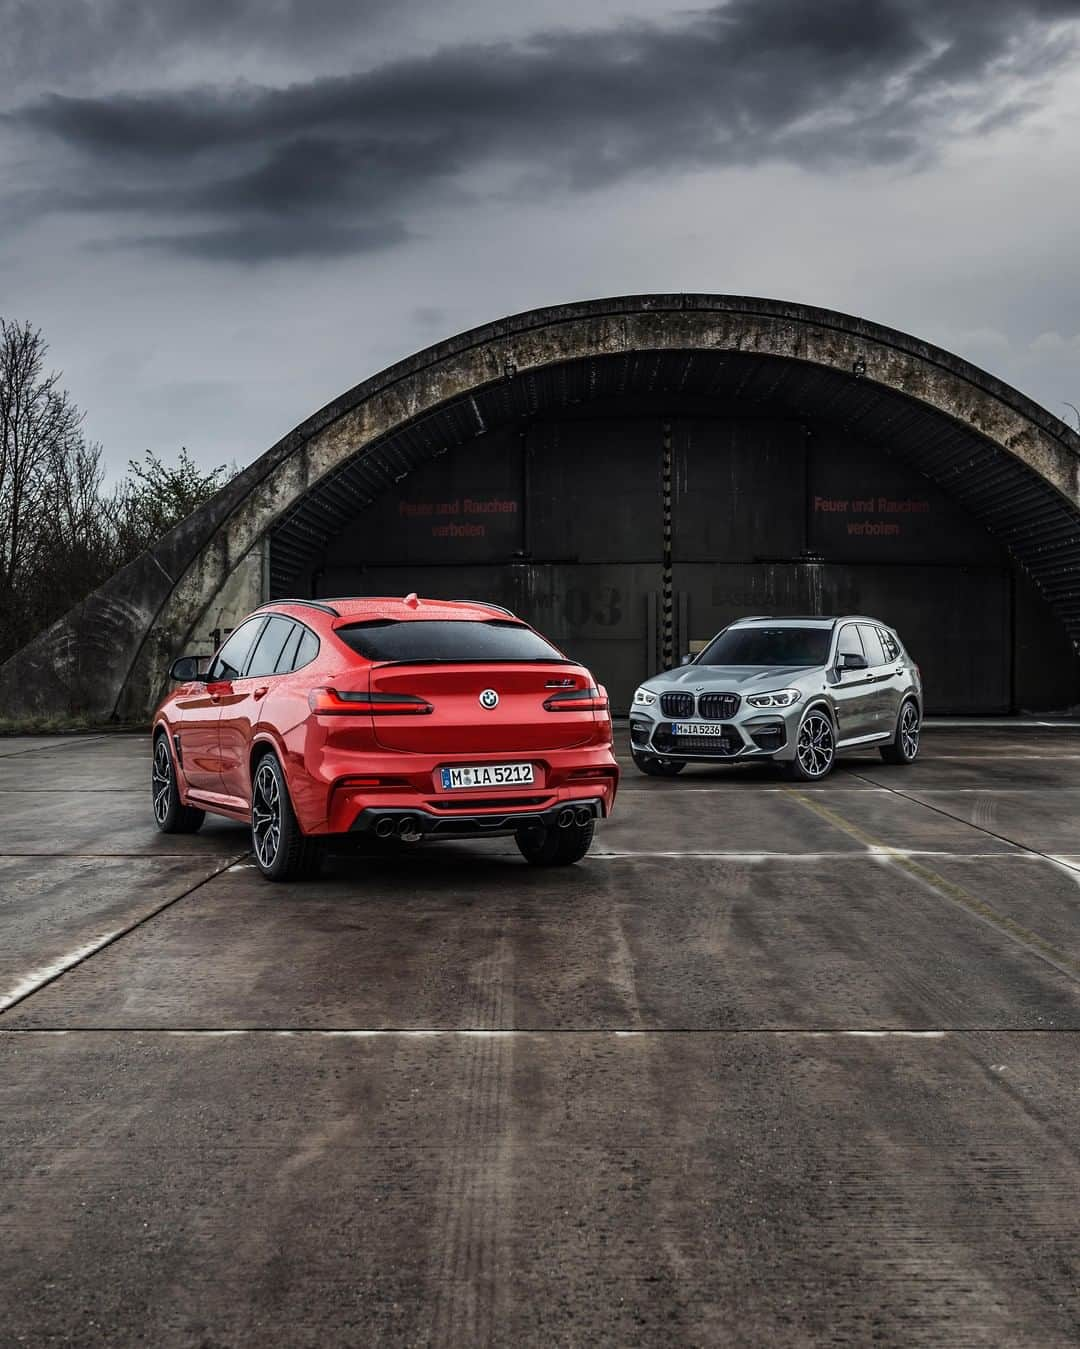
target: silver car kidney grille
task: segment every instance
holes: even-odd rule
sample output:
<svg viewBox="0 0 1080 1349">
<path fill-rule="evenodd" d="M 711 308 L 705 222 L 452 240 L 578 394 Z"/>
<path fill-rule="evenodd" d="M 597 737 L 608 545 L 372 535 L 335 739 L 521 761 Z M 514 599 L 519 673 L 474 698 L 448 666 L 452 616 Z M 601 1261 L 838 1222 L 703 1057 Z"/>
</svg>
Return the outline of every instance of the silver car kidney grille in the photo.
<svg viewBox="0 0 1080 1349">
<path fill-rule="evenodd" d="M 691 693 L 683 692 L 671 692 L 660 695 L 660 710 L 665 717 L 680 718 L 692 717 L 694 713 L 694 698 Z"/>
<path fill-rule="evenodd" d="M 710 721 L 726 720 L 736 715 L 741 701 L 739 695 L 728 693 L 704 693 L 698 697 L 698 712 L 702 719 Z"/>
</svg>

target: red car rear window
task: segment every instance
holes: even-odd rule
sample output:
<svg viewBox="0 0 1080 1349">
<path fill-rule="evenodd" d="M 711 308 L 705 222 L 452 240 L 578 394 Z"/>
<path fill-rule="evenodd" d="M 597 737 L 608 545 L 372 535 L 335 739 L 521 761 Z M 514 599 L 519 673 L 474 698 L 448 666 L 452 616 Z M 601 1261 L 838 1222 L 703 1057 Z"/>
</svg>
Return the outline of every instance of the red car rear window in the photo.
<svg viewBox="0 0 1080 1349">
<path fill-rule="evenodd" d="M 503 620 L 401 620 L 379 619 L 338 627 L 335 633 L 356 652 L 371 660 L 421 662 L 504 662 L 537 661 L 569 663 L 556 648 L 524 624 Z"/>
</svg>

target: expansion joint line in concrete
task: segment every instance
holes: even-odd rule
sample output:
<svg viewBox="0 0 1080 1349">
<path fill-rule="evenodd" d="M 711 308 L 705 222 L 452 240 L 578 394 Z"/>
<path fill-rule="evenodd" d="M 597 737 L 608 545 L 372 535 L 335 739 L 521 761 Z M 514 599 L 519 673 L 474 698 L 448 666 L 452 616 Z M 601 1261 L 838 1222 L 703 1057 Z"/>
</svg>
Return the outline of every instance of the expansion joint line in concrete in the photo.
<svg viewBox="0 0 1080 1349">
<path fill-rule="evenodd" d="M 999 833 L 973 821 L 964 818 L 919 797 L 911 795 L 887 784 L 881 784 L 884 790 L 897 797 L 917 806 L 924 808 L 1022 851 L 1032 857 L 1047 861 L 1056 866 L 1064 866 L 1070 870 L 1080 870 L 1064 860 L 1061 855 L 1053 855 Z M 864 782 L 870 783 L 874 781 L 852 771 L 852 776 Z M 985 789 L 988 795 L 994 794 L 994 789 Z M 984 789 L 970 789 L 974 791 L 983 791 Z"/>
<path fill-rule="evenodd" d="M 249 854 L 245 851 L 231 856 L 223 861 L 221 866 L 178 894 L 169 898 L 127 925 L 62 957 L 41 971 L 33 971 L 14 993 L 0 999 L 0 1018 L 93 957 L 122 939 L 225 872 L 238 861 Z"/>
<path fill-rule="evenodd" d="M 1080 983 L 1080 962 L 1030 930 L 932 869 L 914 860 L 910 854 L 880 841 L 838 813 L 805 793 L 789 787 L 788 793 L 810 811 L 863 845 L 875 856 L 888 861 L 920 882 L 927 888 L 973 915 L 1034 954 L 1073 981 Z M 1023 846 L 998 835 L 990 835 L 1019 848 Z M 924 804 L 912 798 L 904 797 L 916 804 Z M 948 817 L 962 823 L 969 823 L 952 816 Z"/>
<path fill-rule="evenodd" d="M 59 745 L 53 744 L 41 745 L 15 750 L 0 750 L 0 758 L 9 758 L 55 750 L 59 748 L 70 749 L 89 743 L 96 743 L 108 738 L 108 735 L 79 735 L 71 738 L 68 743 Z"/>
<path fill-rule="evenodd" d="M 821 1026 L 740 1026 L 718 1027 L 669 1026 L 649 1027 L 444 1027 L 250 1026 L 228 1027 L 106 1025 L 34 1026 L 0 1026 L 0 1036 L 114 1036 L 119 1035 L 233 1038 L 242 1036 L 292 1038 L 420 1039 L 427 1038 L 496 1039 L 513 1037 L 645 1039 L 671 1037 L 704 1036 L 717 1038 L 764 1037 L 876 1039 L 939 1041 L 951 1037 L 998 1035 L 1040 1037 L 1080 1034 L 1080 1028 L 995 1025 L 975 1025 L 926 1028 L 880 1027 L 853 1028 Z"/>
</svg>

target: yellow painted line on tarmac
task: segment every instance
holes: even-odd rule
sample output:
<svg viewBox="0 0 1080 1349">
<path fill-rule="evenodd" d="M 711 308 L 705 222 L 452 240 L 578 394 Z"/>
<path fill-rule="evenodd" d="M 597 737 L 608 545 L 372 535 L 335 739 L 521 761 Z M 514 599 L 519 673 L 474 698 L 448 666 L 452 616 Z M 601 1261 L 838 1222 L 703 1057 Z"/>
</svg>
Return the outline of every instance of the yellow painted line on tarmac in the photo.
<svg viewBox="0 0 1080 1349">
<path fill-rule="evenodd" d="M 861 844 L 876 856 L 885 858 L 935 892 L 1000 930 L 1018 943 L 1028 948 L 1073 980 L 1080 981 L 1080 963 L 1040 936 L 963 888 L 913 859 L 910 853 L 877 840 L 860 827 L 806 793 L 787 787 L 788 793 L 810 811 Z"/>
</svg>

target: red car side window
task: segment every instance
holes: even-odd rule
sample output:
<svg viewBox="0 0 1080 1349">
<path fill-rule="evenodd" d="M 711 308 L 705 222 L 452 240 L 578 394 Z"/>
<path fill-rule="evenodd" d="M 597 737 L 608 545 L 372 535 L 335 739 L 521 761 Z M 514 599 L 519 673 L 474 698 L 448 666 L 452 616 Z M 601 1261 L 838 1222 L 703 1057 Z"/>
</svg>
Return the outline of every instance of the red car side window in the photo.
<svg viewBox="0 0 1080 1349">
<path fill-rule="evenodd" d="M 319 650 L 319 641 L 308 629 L 303 629 L 298 650 L 292 668 L 296 670 L 301 668 L 313 661 Z"/>
<path fill-rule="evenodd" d="M 280 659 L 293 636 L 295 625 L 292 620 L 274 615 L 269 618 L 256 644 L 246 672 L 249 676 L 262 676 L 276 673 Z"/>
<path fill-rule="evenodd" d="M 231 634 L 214 659 L 207 676 L 209 682 L 237 679 L 241 676 L 253 646 L 265 621 L 263 617 L 259 616 L 244 623 Z"/>
</svg>

